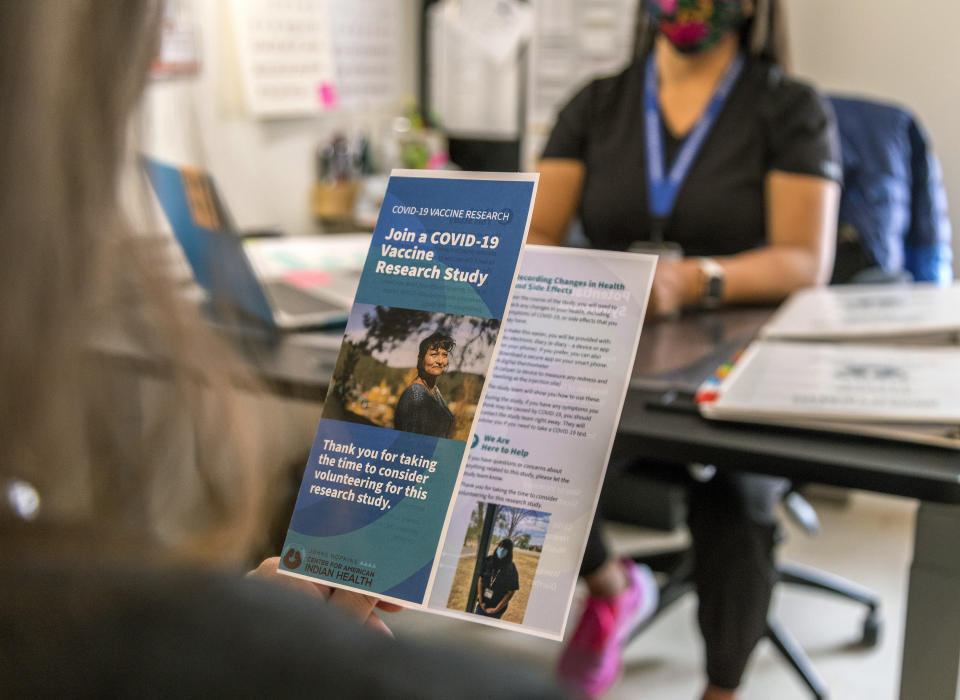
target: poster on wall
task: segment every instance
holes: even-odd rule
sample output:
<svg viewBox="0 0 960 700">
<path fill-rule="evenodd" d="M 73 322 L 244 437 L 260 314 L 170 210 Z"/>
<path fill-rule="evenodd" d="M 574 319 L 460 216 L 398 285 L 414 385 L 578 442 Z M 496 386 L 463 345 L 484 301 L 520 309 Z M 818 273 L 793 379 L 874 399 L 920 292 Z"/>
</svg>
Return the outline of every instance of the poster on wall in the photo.
<svg viewBox="0 0 960 700">
<path fill-rule="evenodd" d="M 161 25 L 161 33 L 159 49 L 150 69 L 150 78 L 157 79 L 192 76 L 199 74 L 200 64 L 200 55 L 193 3 L 189 0 L 165 0 Z"/>
<path fill-rule="evenodd" d="M 326 4 L 322 1 L 292 2 L 285 0 L 230 0 L 227 6 L 235 44 L 238 73 L 246 106 L 253 117 L 274 118 L 306 116 L 337 107 L 339 99 Z"/>
</svg>

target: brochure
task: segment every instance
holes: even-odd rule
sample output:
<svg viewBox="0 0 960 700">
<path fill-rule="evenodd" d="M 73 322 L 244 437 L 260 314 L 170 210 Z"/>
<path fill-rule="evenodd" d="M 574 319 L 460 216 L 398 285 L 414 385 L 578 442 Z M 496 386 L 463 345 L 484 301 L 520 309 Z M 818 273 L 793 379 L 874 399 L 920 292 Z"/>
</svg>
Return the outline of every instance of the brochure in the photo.
<svg viewBox="0 0 960 700">
<path fill-rule="evenodd" d="M 329 487 L 323 474 L 340 472 L 340 454 L 328 450 L 341 423 L 326 406 L 282 557 L 281 572 L 325 581 L 432 612 L 561 640 L 631 371 L 656 264 L 656 256 L 527 246 L 515 285 L 499 349 L 475 427 L 465 432 L 470 448 L 465 464 L 450 488 L 439 492 L 434 482 L 443 476 L 437 451 L 425 465 L 400 465 L 423 478 L 381 513 L 367 505 L 369 525 L 353 527 L 354 508 L 344 508 L 342 500 L 316 494 L 317 488 Z M 366 383 L 371 389 L 353 388 L 341 402 L 350 410 L 381 416 L 380 440 L 398 465 L 414 453 L 401 442 L 412 437 L 396 429 L 397 400 L 389 427 L 390 400 L 415 373 L 416 353 L 408 353 L 404 365 L 387 377 L 374 373 Z M 465 363 L 481 344 L 483 324 L 474 324 L 473 334 L 460 340 L 449 356 Z M 410 570 L 420 572 L 426 560 L 432 568 L 420 587 L 387 585 Z M 366 376 L 367 366 L 379 371 L 379 363 L 360 358 L 352 374 Z M 382 448 L 355 438 L 356 451 Z M 303 523 L 320 523 L 325 529 L 306 532 Z M 356 336 L 352 317 L 344 344 Z M 459 395 L 449 388 L 450 407 Z M 436 439 L 438 449 L 451 440 Z M 431 488 L 422 502 L 417 495 Z M 369 318 L 381 319 L 378 309 Z"/>
<path fill-rule="evenodd" d="M 423 606 L 432 590 L 438 562 L 437 553 L 443 537 L 497 349 L 536 193 L 537 175 L 395 170 L 390 178 L 289 527 L 279 569 L 283 573 L 347 588 L 410 606 Z"/>
<path fill-rule="evenodd" d="M 428 604 L 428 610 L 557 640 L 562 637 L 633 365 L 656 263 L 656 256 L 527 245 L 499 352 L 442 548 L 440 564 Z"/>
</svg>

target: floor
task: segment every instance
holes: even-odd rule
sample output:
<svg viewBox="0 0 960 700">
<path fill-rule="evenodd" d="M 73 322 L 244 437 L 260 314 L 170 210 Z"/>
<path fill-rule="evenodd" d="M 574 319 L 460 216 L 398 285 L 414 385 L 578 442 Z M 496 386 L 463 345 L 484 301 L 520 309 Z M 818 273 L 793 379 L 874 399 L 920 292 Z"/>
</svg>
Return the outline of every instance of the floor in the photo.
<svg viewBox="0 0 960 700">
<path fill-rule="evenodd" d="M 889 700 L 897 697 L 906 583 L 912 545 L 915 502 L 856 492 L 814 500 L 824 531 L 812 538 L 786 522 L 787 538 L 781 549 L 783 559 L 825 569 L 867 586 L 881 597 L 884 626 L 878 647 L 867 650 L 852 647 L 860 633 L 863 608 L 810 591 L 778 590 L 774 603 L 775 614 L 806 649 L 836 700 Z M 624 679 L 607 695 L 611 700 L 649 698 L 660 700 L 696 700 L 702 687 L 700 648 L 694 619 L 695 599 L 690 595 L 670 609 L 626 649 Z M 559 648 L 557 643 L 408 610 L 389 619 L 397 636 L 425 638 L 435 643 L 440 637 L 527 665 L 544 675 L 550 673 Z M 769 644 L 763 641 L 751 660 L 740 700 L 806 700 L 812 696 Z M 657 547 L 665 543 L 664 535 L 618 527 L 611 532 L 612 545 L 620 551 Z M 684 533 L 665 537 L 667 541 L 683 541 Z"/>
</svg>

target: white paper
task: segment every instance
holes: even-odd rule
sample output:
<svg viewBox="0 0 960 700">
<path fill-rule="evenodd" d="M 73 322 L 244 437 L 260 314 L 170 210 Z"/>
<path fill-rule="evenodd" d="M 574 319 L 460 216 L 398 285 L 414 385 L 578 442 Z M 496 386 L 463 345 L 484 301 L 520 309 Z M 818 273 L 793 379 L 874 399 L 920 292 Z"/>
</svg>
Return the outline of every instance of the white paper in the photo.
<svg viewBox="0 0 960 700">
<path fill-rule="evenodd" d="M 514 292 L 500 350 L 476 430 L 476 435 L 445 540 L 430 607 L 432 611 L 560 640 L 572 600 L 578 572 L 631 373 L 656 262 L 656 256 L 531 246 L 527 246 Z M 526 514 L 517 532 L 530 535 L 516 605 L 512 601 L 502 621 L 466 612 L 466 585 L 477 561 L 475 533 L 468 534 L 479 504 L 496 504 L 512 515 Z M 506 537 L 506 523 L 496 534 Z"/>
<path fill-rule="evenodd" d="M 153 78 L 194 75 L 199 72 L 200 60 L 193 4 L 190 0 L 165 0 L 159 51 L 151 67 L 150 73 Z"/>
<path fill-rule="evenodd" d="M 525 168 L 530 168 L 542 151 L 560 108 L 590 79 L 622 70 L 632 58 L 638 0 L 534 0 L 535 28 L 531 41 L 528 80 L 525 139 L 523 148 Z"/>
<path fill-rule="evenodd" d="M 280 279 L 291 273 L 314 270 L 325 271 L 346 269 L 358 271 L 362 269 L 370 243 L 371 235 L 364 233 L 351 234 L 335 234 L 319 236 L 288 236 L 244 239 L 244 250 L 261 279 L 267 280 Z"/>
<path fill-rule="evenodd" d="M 327 0 L 327 7 L 340 108 L 361 109 L 394 105 L 401 100 L 400 87 L 406 83 L 404 72 L 406 62 L 405 57 L 415 51 L 414 47 L 404 46 L 404 33 L 405 21 L 400 12 L 401 6 L 396 0 Z"/>
<path fill-rule="evenodd" d="M 244 249 L 259 279 L 266 281 L 279 280 L 326 301 L 339 304 L 346 310 L 350 309 L 357 291 L 363 266 L 371 238 L 369 233 L 317 236 L 294 236 L 245 239 Z"/>
<path fill-rule="evenodd" d="M 303 116 L 334 108 L 339 104 L 325 0 L 231 0 L 230 5 L 241 79 L 248 108 L 253 115 L 266 118 Z"/>
<path fill-rule="evenodd" d="M 460 137 L 502 139 L 516 139 L 520 131 L 520 105 L 521 67 L 518 60 L 518 51 L 532 31 L 532 12 L 530 8 L 514 1 L 474 0 L 468 2 L 443 2 L 430 8 L 428 16 L 430 42 L 429 53 L 430 110 L 448 134 Z"/>
<path fill-rule="evenodd" d="M 786 418 L 862 422 L 918 423 L 960 425 L 960 347 L 883 347 L 871 345 L 800 342 L 756 341 L 746 351 L 720 386 L 718 399 L 700 409 L 709 417 L 747 419 L 752 416 L 780 419 Z"/>
<path fill-rule="evenodd" d="M 482 54 L 498 64 L 504 64 L 515 59 L 521 46 L 532 34 L 533 13 L 530 7 L 515 0 L 459 0 L 447 5 L 459 5 L 458 11 L 444 13 L 450 26 L 460 36 L 469 43 L 472 51 Z"/>
<path fill-rule="evenodd" d="M 946 335 L 960 331 L 960 282 L 949 287 L 928 283 L 904 285 L 855 285 L 811 288 L 794 293 L 759 334 L 765 338 L 804 339 L 844 339 Z"/>
</svg>

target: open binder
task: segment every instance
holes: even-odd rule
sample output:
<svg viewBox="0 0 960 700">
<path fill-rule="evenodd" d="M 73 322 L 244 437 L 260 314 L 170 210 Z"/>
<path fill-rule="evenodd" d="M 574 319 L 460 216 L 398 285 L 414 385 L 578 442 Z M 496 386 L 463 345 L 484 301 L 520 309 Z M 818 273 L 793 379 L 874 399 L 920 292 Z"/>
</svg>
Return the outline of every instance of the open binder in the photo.
<svg viewBox="0 0 960 700">
<path fill-rule="evenodd" d="M 960 348 L 957 344 L 960 327 L 960 285 L 942 288 L 933 285 L 885 286 L 803 290 L 790 297 L 738 359 L 704 384 L 697 395 L 698 410 L 706 418 L 863 435 L 960 449 Z"/>
<path fill-rule="evenodd" d="M 707 418 L 867 435 L 960 449 L 960 349 L 949 347 L 919 347 L 901 348 L 851 344 L 777 342 L 760 340 L 751 344 L 719 384 L 698 394 L 699 411 Z"/>
</svg>

